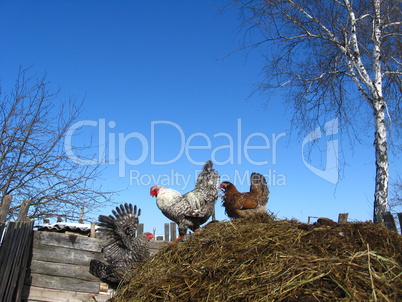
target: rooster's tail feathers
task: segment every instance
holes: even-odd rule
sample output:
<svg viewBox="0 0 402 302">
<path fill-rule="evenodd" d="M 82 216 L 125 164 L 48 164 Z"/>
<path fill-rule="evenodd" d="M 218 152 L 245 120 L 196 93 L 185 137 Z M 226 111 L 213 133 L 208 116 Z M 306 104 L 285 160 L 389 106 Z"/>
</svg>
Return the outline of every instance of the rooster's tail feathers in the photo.
<svg viewBox="0 0 402 302">
<path fill-rule="evenodd" d="M 208 160 L 204 165 L 197 179 L 196 185 L 196 189 L 197 188 L 205 190 L 212 190 L 216 191 L 216 195 L 218 196 L 218 190 L 217 188 L 219 184 L 219 176 L 217 171 L 213 168 L 213 164 L 211 160 Z"/>
</svg>

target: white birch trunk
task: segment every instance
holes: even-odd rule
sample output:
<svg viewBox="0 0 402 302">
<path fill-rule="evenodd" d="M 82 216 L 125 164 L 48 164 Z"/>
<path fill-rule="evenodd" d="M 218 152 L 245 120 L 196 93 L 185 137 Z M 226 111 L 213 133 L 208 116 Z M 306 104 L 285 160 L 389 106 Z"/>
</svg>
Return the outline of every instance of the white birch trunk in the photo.
<svg viewBox="0 0 402 302">
<path fill-rule="evenodd" d="M 374 145 L 375 149 L 376 165 L 375 190 L 374 199 L 374 214 L 373 219 L 374 223 L 379 223 L 383 222 L 382 213 L 387 212 L 388 194 L 389 170 L 388 158 L 387 137 L 385 114 L 385 104 L 381 104 L 379 101 L 375 114 L 375 140 Z"/>
<path fill-rule="evenodd" d="M 373 65 L 374 77 L 372 93 L 374 97 L 372 101 L 372 107 L 374 111 L 375 121 L 375 142 L 374 142 L 376 162 L 375 192 L 374 197 L 374 212 L 373 219 L 374 223 L 379 223 L 383 222 L 382 214 L 387 210 L 388 196 L 389 168 L 388 158 L 387 135 L 386 117 L 385 113 L 386 109 L 386 104 L 383 99 L 382 86 L 381 55 L 381 12 L 380 10 L 381 0 L 374 0 L 373 38 L 372 36 L 374 46 L 373 51 Z"/>
<path fill-rule="evenodd" d="M 361 59 L 360 49 L 357 34 L 357 28 L 358 24 L 350 0 L 344 0 L 345 6 L 347 8 L 351 22 L 351 33 L 350 48 L 342 49 L 349 58 L 349 70 L 359 90 L 370 105 L 373 110 L 375 122 L 375 139 L 374 143 L 375 153 L 375 164 L 376 168 L 374 200 L 374 209 L 373 222 L 378 223 L 383 222 L 382 214 L 387 210 L 388 196 L 388 187 L 389 177 L 386 114 L 386 103 L 383 97 L 381 58 L 381 12 L 380 10 L 381 0 L 373 0 L 373 6 L 374 10 L 372 34 L 373 48 L 373 73 L 372 77 L 366 69 Z"/>
</svg>

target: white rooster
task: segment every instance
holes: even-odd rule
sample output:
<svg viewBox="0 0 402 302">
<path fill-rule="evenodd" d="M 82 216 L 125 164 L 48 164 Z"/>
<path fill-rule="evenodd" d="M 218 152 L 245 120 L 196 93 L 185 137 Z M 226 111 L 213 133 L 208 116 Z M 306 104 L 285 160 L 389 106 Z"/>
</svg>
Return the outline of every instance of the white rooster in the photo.
<svg viewBox="0 0 402 302">
<path fill-rule="evenodd" d="M 183 195 L 175 190 L 156 185 L 150 189 L 150 195 L 156 198 L 156 202 L 158 207 L 166 217 L 178 224 L 179 233 L 179 237 L 176 241 L 180 240 L 187 233 L 188 229 L 195 231 L 210 218 L 214 211 L 215 202 L 218 197 L 218 192 L 219 178 L 218 173 L 214 170 L 212 161 L 208 160 L 205 164 L 196 181 L 195 189 Z"/>
</svg>

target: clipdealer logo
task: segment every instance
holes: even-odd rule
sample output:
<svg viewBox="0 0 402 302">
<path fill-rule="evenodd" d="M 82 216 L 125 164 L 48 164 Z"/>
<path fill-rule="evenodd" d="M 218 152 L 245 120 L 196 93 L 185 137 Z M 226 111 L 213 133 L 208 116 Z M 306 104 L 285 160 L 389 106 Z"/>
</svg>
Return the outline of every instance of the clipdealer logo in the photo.
<svg viewBox="0 0 402 302">
<path fill-rule="evenodd" d="M 85 120 L 77 122 L 70 127 L 65 136 L 64 145 L 66 154 L 73 162 L 83 165 L 106 164 L 118 164 L 119 168 L 119 176 L 125 177 L 125 169 L 127 165 L 132 166 L 137 166 L 149 159 L 152 165 L 168 165 L 176 162 L 184 156 L 191 164 L 201 165 L 205 162 L 196 161 L 191 154 L 193 150 L 202 150 L 209 153 L 211 160 L 218 165 L 231 164 L 242 164 L 244 160 L 250 164 L 259 166 L 271 164 L 275 165 L 277 161 L 277 145 L 279 140 L 287 134 L 281 133 L 277 134 L 273 133 L 269 136 L 261 132 L 255 132 L 245 136 L 242 129 L 242 123 L 241 119 L 237 119 L 236 130 L 234 133 L 220 132 L 216 133 L 211 136 L 202 132 L 196 132 L 186 137 L 184 130 L 179 124 L 171 121 L 151 121 L 150 126 L 150 134 L 148 138 L 144 134 L 135 131 L 126 134 L 121 132 L 116 133 L 109 130 L 116 128 L 116 122 L 110 120 L 107 124 L 105 119 L 96 120 Z M 86 127 L 91 127 L 93 131 L 97 129 L 98 143 L 97 158 L 93 158 L 89 159 L 81 157 L 74 152 L 79 148 L 74 148 L 73 139 L 77 131 Z M 157 144 L 157 135 L 162 136 L 168 131 L 175 131 L 179 138 L 177 145 L 178 149 L 176 154 L 169 159 L 162 160 L 158 159 L 156 154 Z M 130 158 L 127 146 L 130 141 L 140 145 L 138 158 Z M 268 155 L 264 157 L 264 160 L 254 158 L 251 153 L 252 150 L 260 150 Z M 251 141 L 256 137 L 263 143 L 255 144 Z M 218 139 L 225 141 L 225 144 L 214 145 Z M 223 157 L 225 157 L 224 160 L 218 160 Z M 219 152 L 222 156 L 217 156 Z"/>
<path fill-rule="evenodd" d="M 130 185 L 146 185 L 162 182 L 166 185 L 179 185 L 186 188 L 192 178 L 196 179 L 196 175 L 184 175 L 173 169 L 168 173 L 163 173 L 156 175 L 140 171 L 139 166 L 147 161 L 152 165 L 159 166 L 172 164 L 184 157 L 192 164 L 201 165 L 205 163 L 194 159 L 193 152 L 196 150 L 204 152 L 216 165 L 236 164 L 240 165 L 245 162 L 255 166 L 264 166 L 275 167 L 278 161 L 278 142 L 287 134 L 283 132 L 278 134 L 274 133 L 268 135 L 262 132 L 256 132 L 249 134 L 245 134 L 242 128 L 242 120 L 238 117 L 236 125 L 236 130 L 230 133 L 220 132 L 210 135 L 200 132 L 196 132 L 186 136 L 182 127 L 175 122 L 163 120 L 159 121 L 151 121 L 148 135 L 135 131 L 127 133 L 112 131 L 117 125 L 115 121 L 107 121 L 103 118 L 96 120 L 84 120 L 76 122 L 68 129 L 64 141 L 64 146 L 66 154 L 71 160 L 80 165 L 118 165 L 118 176 L 122 178 L 126 177 L 129 170 Z M 326 165 L 324 169 L 317 168 L 304 158 L 304 149 L 311 143 L 321 138 L 321 128 L 317 127 L 306 136 L 302 143 L 302 160 L 305 166 L 316 175 L 331 183 L 336 183 L 338 179 L 338 140 L 327 140 Z M 79 130 L 85 129 L 96 133 L 98 145 L 96 152 L 96 156 L 89 158 L 79 155 L 80 147 L 75 146 L 73 142 L 79 139 Z M 167 142 L 160 142 L 160 138 L 173 131 L 179 140 L 175 142 L 176 153 L 167 159 L 161 160 L 157 155 L 157 150 L 163 150 Z M 270 185 L 286 186 L 286 176 L 269 167 L 264 173 Z M 327 137 L 338 133 L 338 120 L 334 119 L 326 123 L 324 127 L 324 132 Z M 248 170 L 242 174 L 238 171 L 231 177 L 227 175 L 221 175 L 226 180 L 242 183 L 247 177 Z M 134 143 L 136 147 L 134 153 L 132 149 Z M 137 167 L 131 170 L 130 167 Z"/>
<path fill-rule="evenodd" d="M 328 137 L 332 137 L 336 134 L 338 134 L 339 127 L 338 122 L 338 117 L 325 123 L 322 130 L 320 126 L 311 131 L 304 139 L 302 143 L 302 159 L 305 166 L 312 172 L 321 178 L 333 184 L 338 183 L 339 177 L 339 143 L 338 139 L 328 139 Z M 305 155 L 305 147 L 310 144 L 321 139 L 327 139 L 326 144 L 326 153 L 325 168 L 321 169 L 313 165 L 306 160 Z M 325 136 L 322 136 L 322 132 L 324 132 Z"/>
</svg>

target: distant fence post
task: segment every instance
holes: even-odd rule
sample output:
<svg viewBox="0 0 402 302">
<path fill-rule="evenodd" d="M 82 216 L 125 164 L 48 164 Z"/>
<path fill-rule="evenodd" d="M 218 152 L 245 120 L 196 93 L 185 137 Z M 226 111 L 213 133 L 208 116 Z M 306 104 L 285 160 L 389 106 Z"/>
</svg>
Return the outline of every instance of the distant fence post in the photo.
<svg viewBox="0 0 402 302">
<path fill-rule="evenodd" d="M 169 223 L 165 223 L 164 226 L 164 239 L 165 241 L 169 241 Z"/>
<path fill-rule="evenodd" d="M 91 222 L 91 226 L 90 235 L 91 238 L 96 238 L 96 224 L 95 222 Z"/>
<path fill-rule="evenodd" d="M 12 200 L 12 196 L 8 195 L 4 195 L 2 199 L 0 211 L 0 224 L 5 224 L 6 217 L 8 213 L 10 205 Z"/>
<path fill-rule="evenodd" d="M 176 231 L 176 224 L 173 222 L 171 222 L 170 225 L 170 241 L 172 241 L 176 240 L 177 236 Z"/>
<path fill-rule="evenodd" d="M 85 210 L 83 206 L 80 211 L 80 217 L 78 221 L 78 223 L 83 224 L 85 219 Z"/>
<path fill-rule="evenodd" d="M 347 223 L 348 215 L 348 213 L 340 213 L 338 217 L 338 223 L 342 224 L 343 223 Z"/>
<path fill-rule="evenodd" d="M 385 212 L 381 215 L 383 216 L 384 224 L 388 230 L 395 231 L 397 232 L 397 230 L 394 218 L 391 212 Z"/>
<path fill-rule="evenodd" d="M 144 231 L 144 225 L 145 224 L 141 223 L 139 225 L 138 223 L 137 236 L 138 237 L 139 237 L 143 235 Z"/>
</svg>

